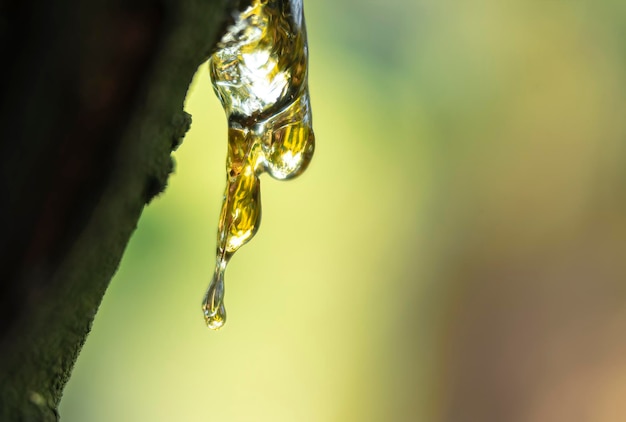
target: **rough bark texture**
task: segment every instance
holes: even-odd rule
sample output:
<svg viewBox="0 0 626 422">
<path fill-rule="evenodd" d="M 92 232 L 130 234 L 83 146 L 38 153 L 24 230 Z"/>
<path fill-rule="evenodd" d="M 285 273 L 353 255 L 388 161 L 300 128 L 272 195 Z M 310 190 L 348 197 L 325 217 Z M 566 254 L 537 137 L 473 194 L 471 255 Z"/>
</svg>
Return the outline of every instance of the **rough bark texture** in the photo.
<svg viewBox="0 0 626 422">
<path fill-rule="evenodd" d="M 183 112 L 184 97 L 196 68 L 206 60 L 240 0 L 111 0 L 43 2 L 22 2 L 15 0 L 0 4 L 0 46 L 3 65 L 0 71 L 0 125 L 2 129 L 0 195 L 0 421 L 58 421 L 57 407 L 64 387 L 106 289 L 146 202 L 163 190 L 172 167 L 170 152 L 176 148 L 190 125 L 190 116 Z"/>
</svg>

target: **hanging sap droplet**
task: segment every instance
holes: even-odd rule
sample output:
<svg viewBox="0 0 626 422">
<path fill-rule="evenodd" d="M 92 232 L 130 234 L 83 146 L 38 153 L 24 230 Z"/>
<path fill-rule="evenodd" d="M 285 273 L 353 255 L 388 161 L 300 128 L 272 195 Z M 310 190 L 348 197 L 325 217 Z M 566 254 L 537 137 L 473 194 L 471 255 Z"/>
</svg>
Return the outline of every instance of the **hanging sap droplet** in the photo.
<svg viewBox="0 0 626 422">
<path fill-rule="evenodd" d="M 307 81 L 308 56 L 305 24 L 301 0 L 253 0 L 251 5 L 239 15 L 234 25 L 229 28 L 209 62 L 211 77 L 214 89 L 224 108 L 228 119 L 228 154 L 226 163 L 227 181 L 218 229 L 216 268 L 203 302 L 203 309 L 208 328 L 218 329 L 225 323 L 226 315 L 224 304 L 224 273 L 232 254 L 251 239 L 258 229 L 261 218 L 260 187 L 259 175 L 266 172 L 276 179 L 285 180 L 299 175 L 307 168 L 314 151 L 314 139 Z"/>
</svg>

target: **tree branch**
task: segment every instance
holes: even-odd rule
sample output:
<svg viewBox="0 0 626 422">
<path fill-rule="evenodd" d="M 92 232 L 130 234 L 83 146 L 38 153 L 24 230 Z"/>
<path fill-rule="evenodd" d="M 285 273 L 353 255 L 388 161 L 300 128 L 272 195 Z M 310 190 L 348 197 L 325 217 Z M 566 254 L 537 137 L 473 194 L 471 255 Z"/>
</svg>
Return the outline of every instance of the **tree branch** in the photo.
<svg viewBox="0 0 626 422">
<path fill-rule="evenodd" d="M 6 64 L 0 71 L 0 125 L 2 129 L 0 194 L 0 421 L 58 420 L 57 408 L 63 389 L 101 301 L 145 204 L 164 189 L 172 166 L 170 152 L 177 147 L 190 124 L 190 116 L 182 111 L 186 91 L 197 67 L 207 59 L 240 1 L 232 0 L 97 0 L 89 2 L 67 0 L 60 2 L 7 2 L 0 6 L 0 54 Z"/>
</svg>

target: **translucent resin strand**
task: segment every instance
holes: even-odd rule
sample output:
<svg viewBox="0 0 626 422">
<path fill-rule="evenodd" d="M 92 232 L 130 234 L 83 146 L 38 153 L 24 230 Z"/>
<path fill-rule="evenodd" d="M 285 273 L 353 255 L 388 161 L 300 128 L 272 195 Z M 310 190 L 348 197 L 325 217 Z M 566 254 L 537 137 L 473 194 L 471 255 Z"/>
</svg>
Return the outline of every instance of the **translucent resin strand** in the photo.
<svg viewBox="0 0 626 422">
<path fill-rule="evenodd" d="M 258 229 L 261 217 L 260 188 L 259 176 L 265 171 L 277 180 L 291 179 L 303 172 L 311 160 L 315 148 L 307 81 L 308 53 L 302 0 L 253 0 L 251 5 L 239 15 L 234 25 L 229 28 L 210 60 L 210 73 L 214 89 L 222 104 L 228 119 L 228 154 L 226 162 L 227 182 L 222 209 L 219 221 L 215 272 L 203 302 L 204 315 L 209 329 L 219 329 L 225 323 L 226 315 L 224 304 L 224 272 L 233 253 L 252 238 Z"/>
</svg>

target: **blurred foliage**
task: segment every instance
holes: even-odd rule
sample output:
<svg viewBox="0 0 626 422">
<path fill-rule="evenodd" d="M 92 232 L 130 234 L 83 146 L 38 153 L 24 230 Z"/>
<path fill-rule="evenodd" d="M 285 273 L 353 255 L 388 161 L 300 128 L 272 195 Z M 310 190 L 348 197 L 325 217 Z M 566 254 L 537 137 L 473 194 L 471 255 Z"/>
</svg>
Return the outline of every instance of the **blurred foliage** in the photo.
<svg viewBox="0 0 626 422">
<path fill-rule="evenodd" d="M 308 1 L 306 6 L 310 53 L 310 85 L 318 148 L 310 169 L 290 183 L 263 178 L 264 219 L 257 237 L 234 256 L 226 275 L 227 326 L 216 334 L 205 329 L 199 303 L 212 271 L 216 228 L 225 175 L 226 123 L 203 66 L 194 82 L 185 107 L 195 118 L 190 132 L 176 155 L 177 169 L 165 194 L 146 209 L 119 271 L 109 289 L 61 404 L 63 421 L 215 420 L 220 421 L 614 421 L 626 419 L 626 341 L 623 335 L 626 324 L 626 94 L 626 3 L 615 1 L 347 1 Z"/>
</svg>

